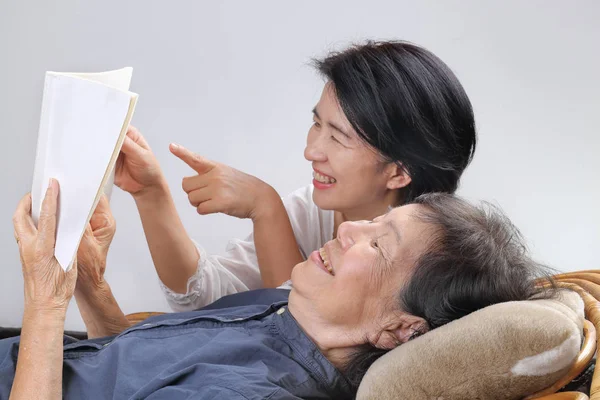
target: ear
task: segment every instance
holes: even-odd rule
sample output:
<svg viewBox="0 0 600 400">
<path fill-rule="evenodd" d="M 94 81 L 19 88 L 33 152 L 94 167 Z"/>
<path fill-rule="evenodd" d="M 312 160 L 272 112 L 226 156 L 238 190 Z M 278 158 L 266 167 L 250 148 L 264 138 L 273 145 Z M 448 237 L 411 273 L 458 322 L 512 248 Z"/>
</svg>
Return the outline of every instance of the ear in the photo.
<svg viewBox="0 0 600 400">
<path fill-rule="evenodd" d="M 428 330 L 426 321 L 419 317 L 408 314 L 403 314 L 393 322 L 387 325 L 384 330 L 380 332 L 376 339 L 372 344 L 377 348 L 390 350 L 408 341 L 417 334 L 417 335 L 422 334 Z"/>
<path fill-rule="evenodd" d="M 403 166 L 396 163 L 389 163 L 386 167 L 386 173 L 388 177 L 387 184 L 387 189 L 394 190 L 402 188 L 408 186 L 412 180 L 410 176 Z"/>
</svg>

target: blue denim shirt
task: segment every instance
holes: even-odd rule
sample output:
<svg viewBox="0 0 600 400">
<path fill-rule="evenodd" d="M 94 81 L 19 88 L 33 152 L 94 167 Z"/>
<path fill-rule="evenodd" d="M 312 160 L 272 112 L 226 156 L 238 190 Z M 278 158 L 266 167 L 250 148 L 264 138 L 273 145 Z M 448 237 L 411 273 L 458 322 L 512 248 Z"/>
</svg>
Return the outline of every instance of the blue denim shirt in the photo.
<svg viewBox="0 0 600 400">
<path fill-rule="evenodd" d="M 113 337 L 81 341 L 65 338 L 63 373 L 63 394 L 65 398 L 82 399 L 288 399 L 352 398 L 353 394 L 347 381 L 323 355 L 305 334 L 287 309 L 287 290 L 267 289 L 230 296 L 220 301 L 224 308 L 217 307 L 218 302 L 199 311 L 161 315 L 150 319 Z M 19 338 L 0 340 L 0 399 L 7 399 L 14 378 Z M 246 304 L 254 299 L 253 305 L 239 305 L 241 299 Z M 279 300 L 269 304 L 269 298 Z"/>
</svg>

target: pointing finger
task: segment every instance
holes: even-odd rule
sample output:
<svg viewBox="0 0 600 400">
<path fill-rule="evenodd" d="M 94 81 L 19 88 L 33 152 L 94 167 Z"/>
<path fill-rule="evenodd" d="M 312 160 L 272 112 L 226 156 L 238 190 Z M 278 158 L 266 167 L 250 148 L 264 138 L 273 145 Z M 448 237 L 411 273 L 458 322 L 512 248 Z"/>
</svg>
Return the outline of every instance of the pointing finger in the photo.
<svg viewBox="0 0 600 400">
<path fill-rule="evenodd" d="M 183 161 L 189 166 L 193 169 L 199 174 L 203 174 L 208 172 L 216 167 L 216 163 L 213 162 L 187 149 L 182 146 L 175 144 L 171 144 L 170 149 L 172 153 Z"/>
</svg>

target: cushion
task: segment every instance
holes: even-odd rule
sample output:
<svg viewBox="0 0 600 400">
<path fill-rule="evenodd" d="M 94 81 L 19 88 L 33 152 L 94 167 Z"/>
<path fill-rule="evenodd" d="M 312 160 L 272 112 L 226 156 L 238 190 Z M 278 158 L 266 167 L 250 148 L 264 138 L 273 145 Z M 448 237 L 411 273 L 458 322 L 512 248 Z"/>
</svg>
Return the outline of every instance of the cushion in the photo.
<svg viewBox="0 0 600 400">
<path fill-rule="evenodd" d="M 409 399 L 413 400 L 496 399 L 519 399 L 550 386 L 566 374 L 577 358 L 583 339 L 584 306 L 579 294 L 566 290 L 559 290 L 555 299 L 521 301 L 496 304 L 470 314 L 400 346 L 379 359 L 369 368 L 358 390 L 357 399 Z"/>
</svg>

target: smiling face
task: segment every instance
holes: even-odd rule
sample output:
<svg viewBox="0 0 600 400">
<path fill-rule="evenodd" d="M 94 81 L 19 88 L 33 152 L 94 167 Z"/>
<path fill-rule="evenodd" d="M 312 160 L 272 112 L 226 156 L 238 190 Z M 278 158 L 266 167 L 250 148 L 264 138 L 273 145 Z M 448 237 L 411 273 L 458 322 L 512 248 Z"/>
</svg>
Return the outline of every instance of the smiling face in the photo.
<svg viewBox="0 0 600 400">
<path fill-rule="evenodd" d="M 391 205 L 396 205 L 396 189 L 409 185 L 410 179 L 396 164 L 385 162 L 376 150 L 366 144 L 357 134 L 343 112 L 339 104 L 332 84 L 327 84 L 318 103 L 313 111 L 313 124 L 309 131 L 304 155 L 307 160 L 312 162 L 314 191 L 312 200 L 322 209 L 352 212 L 358 210 L 378 210 L 374 215 L 380 215 Z"/>
<path fill-rule="evenodd" d="M 388 213 L 371 221 L 345 222 L 339 226 L 337 238 L 326 243 L 320 251 L 314 251 L 306 261 L 296 266 L 292 272 L 293 294 L 308 300 L 314 312 L 329 323 L 347 328 L 348 332 L 363 331 L 367 334 L 377 329 L 385 310 L 395 309 L 389 305 L 397 304 L 400 291 L 410 278 L 416 261 L 427 249 L 428 238 L 434 233 L 433 228 L 414 216 L 421 205 L 407 205 L 392 210 Z"/>
</svg>

